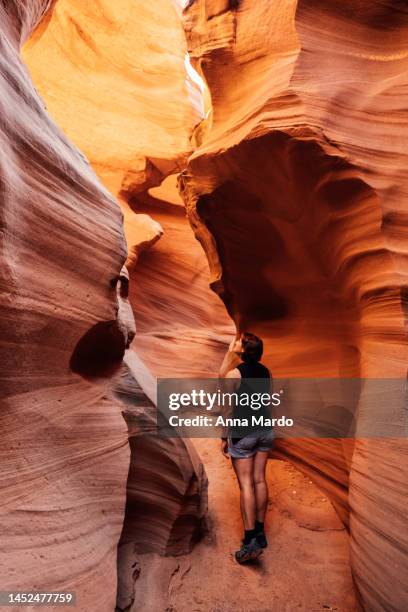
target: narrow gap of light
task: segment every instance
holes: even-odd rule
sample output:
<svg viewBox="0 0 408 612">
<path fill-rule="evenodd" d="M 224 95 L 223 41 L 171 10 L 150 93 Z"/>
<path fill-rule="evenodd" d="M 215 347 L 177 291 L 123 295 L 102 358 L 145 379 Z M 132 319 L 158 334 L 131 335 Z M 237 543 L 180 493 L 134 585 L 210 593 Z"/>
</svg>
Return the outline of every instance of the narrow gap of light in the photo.
<svg viewBox="0 0 408 612">
<path fill-rule="evenodd" d="M 205 114 L 204 94 L 205 90 L 205 84 L 202 78 L 199 74 L 194 68 L 191 64 L 190 58 L 188 52 L 186 52 L 185 59 L 185 67 L 187 74 L 187 84 L 191 94 L 193 98 L 197 101 L 199 100 L 199 109 L 201 117 L 204 118 Z M 198 91 L 191 82 L 189 84 L 188 79 L 194 83 L 197 87 Z"/>
</svg>

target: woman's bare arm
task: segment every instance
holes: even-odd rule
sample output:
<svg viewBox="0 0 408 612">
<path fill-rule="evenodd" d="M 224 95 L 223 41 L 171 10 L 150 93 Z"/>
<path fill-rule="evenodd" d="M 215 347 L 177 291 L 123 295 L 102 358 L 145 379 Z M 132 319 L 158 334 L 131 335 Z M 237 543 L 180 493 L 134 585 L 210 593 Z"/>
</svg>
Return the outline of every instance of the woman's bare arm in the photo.
<svg viewBox="0 0 408 612">
<path fill-rule="evenodd" d="M 240 374 L 236 367 L 240 362 L 240 358 L 237 354 L 233 349 L 235 345 L 236 341 L 235 338 L 230 344 L 228 350 L 225 355 L 219 371 L 219 378 L 231 377 L 226 375 L 230 372 L 236 369 L 236 374 L 232 378 L 240 377 Z"/>
</svg>

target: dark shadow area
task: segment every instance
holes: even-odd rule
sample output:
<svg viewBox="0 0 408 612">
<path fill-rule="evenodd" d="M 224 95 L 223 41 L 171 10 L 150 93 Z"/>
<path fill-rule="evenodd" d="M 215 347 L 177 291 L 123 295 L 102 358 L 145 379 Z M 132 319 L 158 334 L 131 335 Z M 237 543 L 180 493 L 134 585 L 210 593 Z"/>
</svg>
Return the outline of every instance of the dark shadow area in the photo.
<svg viewBox="0 0 408 612">
<path fill-rule="evenodd" d="M 87 379 L 103 378 L 112 376 L 120 366 L 125 352 L 125 339 L 123 334 L 119 329 L 116 321 L 112 320 L 97 323 L 86 332 L 77 343 L 70 360 L 70 367 L 73 372 Z"/>
</svg>

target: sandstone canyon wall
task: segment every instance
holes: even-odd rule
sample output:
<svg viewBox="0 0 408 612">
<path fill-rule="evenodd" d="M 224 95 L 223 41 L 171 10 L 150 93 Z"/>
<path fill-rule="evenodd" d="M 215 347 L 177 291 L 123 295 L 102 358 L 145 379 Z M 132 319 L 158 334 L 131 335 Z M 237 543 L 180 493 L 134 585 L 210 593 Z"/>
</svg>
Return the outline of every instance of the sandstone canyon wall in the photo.
<svg viewBox="0 0 408 612">
<path fill-rule="evenodd" d="M 183 168 L 191 147 L 190 136 L 195 125 L 201 120 L 203 113 L 201 90 L 186 69 L 186 43 L 181 23 L 172 2 L 165 0 L 149 3 L 138 0 L 97 0 L 91 3 L 85 3 L 78 0 L 58 0 L 48 18 L 43 21 L 24 47 L 23 54 L 37 88 L 46 101 L 48 112 L 63 130 L 88 157 L 97 173 L 113 193 L 142 190 L 161 183 L 164 177 Z"/>
<path fill-rule="evenodd" d="M 124 215 L 124 228 L 129 250 L 128 267 L 130 275 L 129 298 L 137 317 L 137 340 L 130 349 L 138 353 L 156 376 L 165 373 L 185 375 L 188 371 L 208 371 L 208 359 L 212 363 L 214 353 L 221 359 L 227 333 L 232 331 L 222 303 L 208 288 L 208 267 L 202 250 L 192 234 L 174 179 L 160 187 L 159 193 L 149 194 L 148 189 L 162 182 L 164 177 L 183 168 L 192 149 L 193 130 L 203 117 L 202 85 L 189 67 L 186 56 L 186 41 L 180 19 L 171 2 L 163 0 L 153 4 L 123 0 L 113 3 L 102 0 L 89 5 L 73 0 L 59 0 L 47 19 L 42 22 L 24 48 L 24 56 L 36 85 L 46 101 L 48 110 L 64 131 L 87 155 L 98 176 L 118 198 Z M 119 580 L 118 605 L 124 608 L 133 597 L 132 566 L 139 551 L 178 555 L 189 551 L 202 532 L 206 506 L 207 482 L 202 464 L 192 445 L 184 440 L 160 440 L 151 433 L 155 409 L 128 368 L 124 368 L 117 386 L 117 394 L 128 428 L 131 454 L 127 488 L 126 512 L 118 556 Z M 213 322 L 226 328 L 221 339 Z M 143 372 L 140 381 L 146 383 Z"/>
<path fill-rule="evenodd" d="M 308 0 L 268 2 L 190 1 L 183 16 L 192 62 L 205 78 L 212 98 L 212 125 L 181 176 L 180 187 L 192 226 L 210 262 L 212 287 L 222 298 L 238 329 L 250 329 L 266 339 L 266 360 L 277 376 L 406 377 L 407 350 L 404 312 L 407 272 L 406 254 L 408 187 L 406 177 L 408 30 L 407 6 L 401 2 L 349 2 Z M 281 445 L 278 452 L 300 464 L 329 492 L 343 520 L 350 520 L 353 573 L 363 606 L 369 610 L 401 610 L 408 599 L 403 577 L 407 570 L 407 551 L 405 505 L 408 460 L 406 438 L 391 440 L 357 440 L 355 444 L 343 441 L 292 441 Z"/>
<path fill-rule="evenodd" d="M 164 178 L 183 169 L 194 147 L 194 129 L 203 118 L 206 104 L 203 85 L 189 67 L 186 40 L 176 3 L 166 0 L 151 3 L 123 0 L 114 3 L 102 0 L 88 4 L 75 0 L 59 0 L 49 18 L 43 22 L 24 47 L 24 56 L 38 90 L 46 101 L 48 111 L 72 141 L 85 152 L 101 180 L 119 199 L 124 215 L 124 227 L 129 250 L 130 300 L 137 315 L 138 339 L 134 348 L 156 375 L 214 375 L 233 329 L 222 303 L 208 288 L 208 265 L 200 247 L 192 234 L 176 186 L 175 177 L 170 177 L 156 190 L 152 188 L 161 184 Z"/>
<path fill-rule="evenodd" d="M 49 117 L 20 58 L 20 48 L 51 4 L 45 0 L 5 0 L 0 3 L 1 55 L 1 248 L 1 431 L 1 566 L 2 589 L 37 590 L 44 591 L 75 590 L 78 610 L 112 611 L 116 595 L 116 549 L 122 527 L 129 456 L 126 427 L 118 406 L 107 396 L 107 377 L 117 369 L 133 333 L 130 316 L 123 323 L 118 320 L 118 282 L 126 251 L 120 207 L 96 177 L 83 155 L 69 141 Z M 97 365 L 91 373 L 86 367 L 87 360 L 94 358 Z"/>
</svg>

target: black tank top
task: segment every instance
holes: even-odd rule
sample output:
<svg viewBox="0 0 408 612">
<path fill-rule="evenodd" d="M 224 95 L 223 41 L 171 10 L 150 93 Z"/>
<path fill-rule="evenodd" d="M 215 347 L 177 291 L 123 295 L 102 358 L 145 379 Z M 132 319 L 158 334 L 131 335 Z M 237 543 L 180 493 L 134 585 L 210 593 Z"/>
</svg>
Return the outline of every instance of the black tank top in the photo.
<svg viewBox="0 0 408 612">
<path fill-rule="evenodd" d="M 241 375 L 241 382 L 237 392 L 238 396 L 245 394 L 250 395 L 254 393 L 272 393 L 272 378 L 269 370 L 264 365 L 257 361 L 250 360 L 240 363 L 237 367 Z M 271 413 L 270 408 L 262 405 L 258 410 L 254 410 L 250 407 L 238 404 L 233 411 L 233 418 L 243 419 L 246 418 L 251 422 L 252 413 L 258 417 L 262 415 L 265 418 L 271 418 Z M 232 440 L 234 444 L 240 439 L 255 429 L 252 426 L 249 430 L 236 429 L 234 426 L 232 433 L 233 437 Z M 256 379 L 256 385 L 251 385 L 247 379 Z M 263 429 L 263 427 L 257 426 L 256 429 Z"/>
<path fill-rule="evenodd" d="M 271 377 L 268 368 L 261 363 L 257 361 L 247 361 L 239 364 L 237 367 L 241 375 L 241 379 L 250 378 L 258 379 L 265 378 L 270 379 Z"/>
</svg>

